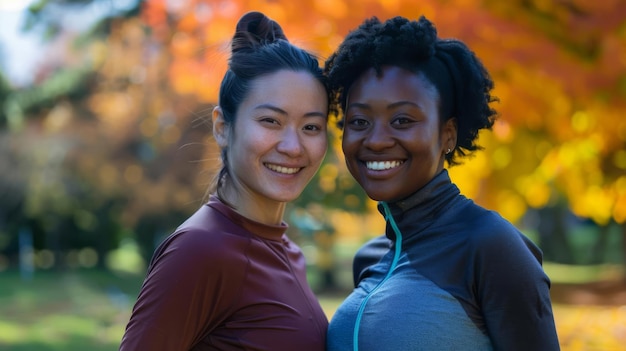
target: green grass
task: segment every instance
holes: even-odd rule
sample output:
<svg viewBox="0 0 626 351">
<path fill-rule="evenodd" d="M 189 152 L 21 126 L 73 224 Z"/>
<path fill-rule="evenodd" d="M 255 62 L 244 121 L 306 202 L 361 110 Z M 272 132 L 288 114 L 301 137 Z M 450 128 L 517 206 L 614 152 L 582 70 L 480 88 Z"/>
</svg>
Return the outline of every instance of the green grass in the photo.
<svg viewBox="0 0 626 351">
<path fill-rule="evenodd" d="M 143 276 L 135 275 L 124 275 L 94 270 L 84 270 L 68 272 L 36 272 L 31 280 L 23 280 L 17 271 L 8 271 L 0 272 L 0 351 L 50 351 L 54 350 L 73 351 L 113 351 L 117 350 L 132 308 L 139 290 Z M 322 303 L 326 311 L 331 315 L 345 296 L 339 295 L 331 297 L 322 297 Z"/>
<path fill-rule="evenodd" d="M 117 350 L 133 303 L 141 283 L 141 277 L 133 276 L 119 276 L 111 273 L 95 271 L 66 273 L 38 272 L 29 280 L 23 280 L 17 272 L 9 271 L 0 273 L 0 349 L 16 351 L 27 350 L 90 350 L 94 351 Z"/>
<path fill-rule="evenodd" d="M 31 280 L 23 280 L 17 271 L 0 271 L 0 351 L 49 351 L 56 350 L 71 351 L 75 350 L 86 351 L 113 351 L 117 350 L 143 277 L 139 275 L 124 275 L 94 270 L 78 270 L 69 272 L 61 272 L 37 271 Z M 623 267 L 589 266 L 566 266 L 547 263 L 546 268 L 552 280 L 561 281 L 589 281 L 623 273 Z M 331 295 L 318 295 L 329 319 L 348 292 Z M 565 327 L 562 332 L 577 335 L 578 324 L 570 326 L 565 323 L 573 312 L 579 311 L 574 307 L 561 306 L 555 311 Z M 344 276 L 340 275 L 340 280 L 349 279 L 349 274 Z M 617 309 L 603 313 L 616 313 Z M 623 320 L 620 316 L 619 323 Z"/>
<path fill-rule="evenodd" d="M 548 262 L 544 262 L 543 266 L 546 273 L 549 276 L 552 283 L 569 283 L 573 284 L 586 283 L 597 281 L 614 280 L 622 279 L 626 274 L 626 270 L 623 265 L 611 264 L 585 265 L 568 265 Z"/>
</svg>

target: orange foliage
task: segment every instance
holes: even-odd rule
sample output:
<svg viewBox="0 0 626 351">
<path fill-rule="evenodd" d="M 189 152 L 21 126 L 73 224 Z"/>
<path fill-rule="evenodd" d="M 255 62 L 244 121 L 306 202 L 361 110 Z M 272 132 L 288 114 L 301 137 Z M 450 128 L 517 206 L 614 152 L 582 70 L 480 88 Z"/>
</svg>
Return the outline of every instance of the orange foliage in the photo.
<svg viewBox="0 0 626 351">
<path fill-rule="evenodd" d="M 496 0 L 413 1 L 409 0 L 316 0 L 292 1 L 248 0 L 220 1 L 197 0 L 173 3 L 162 0 L 147 0 L 141 16 L 154 35 L 150 39 L 168 51 L 169 83 L 178 94 L 194 96 L 204 103 L 216 103 L 219 83 L 225 70 L 229 43 L 237 20 L 245 11 L 260 10 L 280 23 L 291 41 L 317 54 L 322 60 L 330 54 L 346 33 L 366 18 L 374 15 L 384 19 L 400 14 L 412 19 L 424 14 L 435 23 L 441 37 L 456 37 L 466 42 L 484 62 L 496 81 L 496 94 L 502 100 L 497 106 L 501 118 L 492 133 L 483 133 L 480 140 L 485 149 L 464 165 L 450 170 L 464 192 L 486 206 L 498 210 L 515 223 L 529 207 L 542 207 L 550 204 L 561 196 L 567 197 L 575 213 L 603 223 L 612 218 L 620 223 L 625 220 L 623 200 L 626 163 L 619 154 L 626 144 L 626 121 L 623 117 L 626 106 L 626 33 L 621 29 L 626 23 L 622 14 L 626 12 L 626 2 L 615 0 L 592 2 L 580 0 L 564 2 L 514 0 L 505 2 Z M 331 189 L 326 176 L 324 188 Z M 338 143 L 334 143 L 335 151 L 339 156 Z"/>
</svg>

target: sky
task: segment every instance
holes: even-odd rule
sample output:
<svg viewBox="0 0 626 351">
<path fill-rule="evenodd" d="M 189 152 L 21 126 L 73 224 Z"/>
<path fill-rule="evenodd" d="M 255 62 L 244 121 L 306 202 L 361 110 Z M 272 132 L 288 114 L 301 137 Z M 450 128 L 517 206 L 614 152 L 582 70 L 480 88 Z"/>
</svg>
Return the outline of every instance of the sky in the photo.
<svg viewBox="0 0 626 351">
<path fill-rule="evenodd" d="M 19 86 L 26 85 L 32 82 L 33 78 L 33 71 L 41 56 L 38 52 L 41 45 L 40 40 L 35 35 L 31 35 L 20 33 L 20 28 L 25 17 L 25 11 L 32 0 L 0 0 L 0 68 L 8 80 L 15 85 Z"/>
<path fill-rule="evenodd" d="M 0 0 L 0 69 L 8 80 L 16 87 L 27 86 L 33 82 L 37 65 L 46 57 L 40 33 L 25 33 L 20 30 L 26 17 L 26 10 L 30 4 L 37 0 Z M 61 22 L 68 31 L 81 31 L 86 29 L 105 14 L 129 8 L 138 0 L 109 0 L 107 1 L 95 1 L 88 5 L 80 7 L 75 7 L 71 10 L 60 9 L 55 12 L 64 18 Z"/>
</svg>

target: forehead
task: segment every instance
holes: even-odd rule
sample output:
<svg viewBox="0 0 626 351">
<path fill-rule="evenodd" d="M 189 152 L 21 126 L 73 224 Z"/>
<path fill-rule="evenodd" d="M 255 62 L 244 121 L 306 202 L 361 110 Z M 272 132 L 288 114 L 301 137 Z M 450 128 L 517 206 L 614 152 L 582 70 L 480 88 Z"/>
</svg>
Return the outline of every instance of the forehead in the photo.
<svg viewBox="0 0 626 351">
<path fill-rule="evenodd" d="M 379 75 L 374 68 L 367 69 L 354 81 L 349 90 L 347 96 L 347 103 L 365 100 L 379 101 L 402 101 L 431 100 L 437 102 L 439 99 L 439 95 L 434 85 L 420 72 L 413 72 L 397 66 L 383 66 Z"/>
<path fill-rule="evenodd" d="M 311 73 L 304 71 L 280 70 L 276 72 L 258 77 L 251 82 L 250 90 L 244 102 L 267 103 L 281 104 L 298 102 L 304 107 L 309 106 L 310 108 L 319 106 L 321 104 L 327 105 L 327 95 L 324 86 Z"/>
</svg>

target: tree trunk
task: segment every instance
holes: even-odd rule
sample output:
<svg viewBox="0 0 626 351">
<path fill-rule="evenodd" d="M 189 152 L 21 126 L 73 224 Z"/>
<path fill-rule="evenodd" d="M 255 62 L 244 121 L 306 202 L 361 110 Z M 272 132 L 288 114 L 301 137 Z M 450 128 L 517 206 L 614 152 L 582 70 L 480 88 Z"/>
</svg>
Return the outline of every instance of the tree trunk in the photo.
<svg viewBox="0 0 626 351">
<path fill-rule="evenodd" d="M 555 206 L 542 208 L 538 212 L 540 217 L 539 221 L 538 230 L 540 238 L 540 245 L 544 254 L 544 260 L 568 264 L 575 263 L 572 252 L 571 245 L 567 237 L 567 231 L 565 223 L 566 207 L 559 204 Z"/>
<path fill-rule="evenodd" d="M 592 248 L 590 260 L 589 264 L 599 264 L 604 263 L 605 259 L 605 255 L 610 232 L 611 225 L 611 221 L 608 225 L 597 225 L 598 230 L 597 239 Z"/>
<path fill-rule="evenodd" d="M 624 271 L 623 269 L 624 274 L 623 275 L 623 280 L 626 281 L 626 222 L 621 223 L 622 235 L 622 256 Z"/>
</svg>

